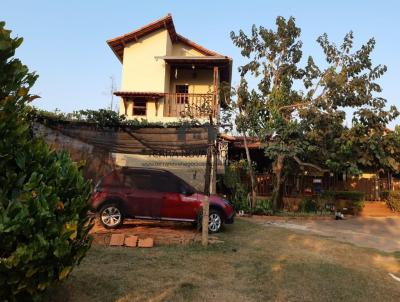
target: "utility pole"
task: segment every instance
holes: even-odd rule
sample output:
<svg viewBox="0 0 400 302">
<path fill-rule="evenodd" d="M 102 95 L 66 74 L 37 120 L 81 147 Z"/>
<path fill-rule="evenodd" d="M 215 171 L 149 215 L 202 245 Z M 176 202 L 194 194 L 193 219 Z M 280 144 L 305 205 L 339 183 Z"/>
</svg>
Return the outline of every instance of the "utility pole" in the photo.
<svg viewBox="0 0 400 302">
<path fill-rule="evenodd" d="M 111 98 L 110 103 L 110 110 L 113 110 L 114 101 L 113 103 L 115 88 L 115 84 L 114 77 L 112 76 L 110 76 L 111 83 L 110 88 L 110 94 Z"/>
</svg>

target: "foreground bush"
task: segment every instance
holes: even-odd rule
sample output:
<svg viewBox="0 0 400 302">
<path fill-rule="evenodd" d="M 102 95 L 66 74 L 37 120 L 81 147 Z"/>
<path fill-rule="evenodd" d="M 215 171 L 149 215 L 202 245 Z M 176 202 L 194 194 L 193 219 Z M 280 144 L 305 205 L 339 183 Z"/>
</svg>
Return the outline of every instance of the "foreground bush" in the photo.
<svg viewBox="0 0 400 302">
<path fill-rule="evenodd" d="M 66 278 L 74 267 L 82 258 L 90 246 L 91 241 L 88 233 L 91 226 L 87 217 L 88 208 L 87 203 L 90 192 L 90 186 L 83 178 L 77 165 L 72 162 L 67 154 L 54 152 L 41 140 L 32 137 L 27 113 L 26 104 L 36 98 L 28 93 L 38 76 L 32 73 L 17 59 L 13 58 L 15 50 L 22 42 L 21 38 L 12 39 L 9 31 L 4 28 L 4 23 L 0 21 L 0 301 L 26 301 L 38 299 L 43 291 L 52 284 Z"/>
<path fill-rule="evenodd" d="M 392 190 L 394 191 L 389 191 L 387 200 L 386 201 L 387 205 L 389 206 L 392 211 L 396 212 L 400 212 L 400 191 L 396 190 Z"/>
</svg>

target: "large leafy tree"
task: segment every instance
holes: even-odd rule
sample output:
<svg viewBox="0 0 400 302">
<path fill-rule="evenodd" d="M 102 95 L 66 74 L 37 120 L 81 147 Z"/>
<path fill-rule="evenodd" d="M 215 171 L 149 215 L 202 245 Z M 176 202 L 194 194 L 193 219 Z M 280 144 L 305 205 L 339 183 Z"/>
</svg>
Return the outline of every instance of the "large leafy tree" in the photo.
<svg viewBox="0 0 400 302">
<path fill-rule="evenodd" d="M 38 77 L 34 73 L 30 73 L 27 67 L 14 57 L 15 50 L 22 42 L 22 38 L 11 38 L 9 30 L 5 29 L 5 23 L 0 21 L 0 301 L 23 301 L 36 300 L 44 290 L 54 283 L 66 278 L 74 267 L 82 258 L 90 246 L 91 239 L 88 233 L 91 226 L 87 218 L 90 186 L 83 178 L 77 165 L 71 161 L 67 154 L 54 152 L 41 140 L 32 136 L 27 105 L 36 97 L 28 92 Z"/>
<path fill-rule="evenodd" d="M 302 68 L 302 43 L 300 39 L 301 30 L 296 26 L 294 17 L 288 19 L 277 17 L 275 30 L 253 26 L 249 36 L 242 31 L 236 34 L 232 32 L 231 37 L 235 45 L 241 49 L 241 53 L 249 61 L 238 69 L 242 77 L 254 80 L 259 84 L 249 93 L 255 100 L 257 111 L 253 125 L 253 130 L 265 144 L 265 154 L 273 160 L 273 171 L 276 177 L 273 199 L 275 209 L 281 206 L 285 181 L 294 164 L 300 167 L 309 166 L 322 171 L 341 171 L 355 174 L 360 173 L 363 168 L 399 170 L 398 131 L 390 133 L 385 126 L 400 114 L 395 107 L 386 108 L 386 100 L 378 95 L 382 91 L 377 81 L 386 71 L 386 66 L 373 65 L 370 57 L 375 45 L 375 40 L 371 39 L 357 50 L 353 51 L 353 35 L 351 31 L 345 36 L 342 45 L 338 46 L 328 41 L 328 37 L 325 33 L 317 39 L 324 53 L 326 62 L 321 66 L 317 66 L 312 57 L 308 57 L 306 64 Z M 352 112 L 352 127 L 345 127 L 346 115 L 349 108 Z"/>
<path fill-rule="evenodd" d="M 247 170 L 250 177 L 251 191 L 251 208 L 254 208 L 256 199 L 256 183 L 253 163 L 248 146 L 248 135 L 254 136 L 254 130 L 257 126 L 256 124 L 258 119 L 257 102 L 258 100 L 257 95 L 253 95 L 249 92 L 247 80 L 242 76 L 240 83 L 237 87 L 233 87 L 228 83 L 224 83 L 221 86 L 220 97 L 224 100 L 225 106 L 222 116 L 222 127 L 231 130 L 233 129 L 233 120 L 236 127 L 236 131 L 242 135 L 246 156 Z"/>
</svg>

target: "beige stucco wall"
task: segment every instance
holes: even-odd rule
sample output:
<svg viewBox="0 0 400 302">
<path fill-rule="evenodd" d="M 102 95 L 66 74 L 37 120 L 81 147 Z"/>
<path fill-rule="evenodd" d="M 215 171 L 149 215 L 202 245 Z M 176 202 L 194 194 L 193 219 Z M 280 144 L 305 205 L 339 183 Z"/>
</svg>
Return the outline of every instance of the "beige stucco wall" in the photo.
<svg viewBox="0 0 400 302">
<path fill-rule="evenodd" d="M 164 77 L 164 92 L 171 92 L 169 91 L 170 83 L 170 66 L 167 64 L 165 64 Z M 169 35 L 167 35 L 166 44 L 166 55 L 170 55 L 172 53 L 173 45 Z"/>
<path fill-rule="evenodd" d="M 192 70 L 188 69 L 180 69 L 178 68 L 177 72 L 177 76 L 175 79 L 175 68 L 171 69 L 170 86 L 170 92 L 176 93 L 175 86 L 184 84 L 189 85 L 189 93 L 201 94 L 208 93 L 213 93 L 213 70 L 209 69 L 196 69 Z"/>
<path fill-rule="evenodd" d="M 204 56 L 204 55 L 191 47 L 185 44 L 179 42 L 173 44 L 172 53 L 169 55 L 176 56 Z"/>
<path fill-rule="evenodd" d="M 121 91 L 133 91 L 164 92 L 166 83 L 165 68 L 165 64 L 164 60 L 155 57 L 167 55 L 168 41 L 169 38 L 168 31 L 164 29 L 165 30 L 160 30 L 146 36 L 128 45 L 124 49 L 123 63 L 122 70 L 122 78 Z"/>
<path fill-rule="evenodd" d="M 121 91 L 148 92 L 175 92 L 175 85 L 181 84 L 185 84 L 189 85 L 189 93 L 212 93 L 213 87 L 213 70 L 202 70 L 178 69 L 177 78 L 175 78 L 175 69 L 166 64 L 163 59 L 157 57 L 168 55 L 179 56 L 205 56 L 192 48 L 182 43 L 172 43 L 167 30 L 162 29 L 144 37 L 126 46 L 124 52 L 122 70 L 122 76 Z M 161 98 L 156 107 L 156 101 L 149 99 L 147 103 L 146 112 L 146 116 L 132 116 L 132 103 L 127 101 L 127 119 L 145 119 L 151 122 L 175 122 L 182 119 L 179 117 L 163 117 L 164 108 L 163 104 L 164 100 Z M 125 113 L 124 105 L 121 97 L 120 102 L 120 109 L 121 115 Z M 203 119 L 205 123 L 208 119 Z"/>
</svg>

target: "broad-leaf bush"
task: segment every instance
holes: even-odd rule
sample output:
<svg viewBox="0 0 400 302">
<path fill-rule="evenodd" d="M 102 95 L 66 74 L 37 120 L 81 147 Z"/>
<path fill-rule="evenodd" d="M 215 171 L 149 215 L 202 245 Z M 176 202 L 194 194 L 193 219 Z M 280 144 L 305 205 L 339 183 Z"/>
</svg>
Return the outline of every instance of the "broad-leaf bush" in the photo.
<svg viewBox="0 0 400 302">
<path fill-rule="evenodd" d="M 264 215 L 273 215 L 273 210 L 272 203 L 271 199 L 261 199 L 256 201 L 256 205 L 254 209 L 253 210 L 253 214 Z"/>
<path fill-rule="evenodd" d="M 4 28 L 5 23 L 0 21 L 0 301 L 22 301 L 37 300 L 42 292 L 52 284 L 65 279 L 84 256 L 90 246 L 91 238 L 88 233 L 91 226 L 88 216 L 88 201 L 90 194 L 90 184 L 84 180 L 77 165 L 71 161 L 67 154 L 54 152 L 40 139 L 32 136 L 27 111 L 27 104 L 35 98 L 29 92 L 37 77 L 34 73 L 30 73 L 27 67 L 14 57 L 15 50 L 22 42 L 22 38 L 10 38 L 10 31 Z"/>
<path fill-rule="evenodd" d="M 318 205 L 316 200 L 311 198 L 305 198 L 301 200 L 300 207 L 300 211 L 303 212 L 317 212 L 318 208 Z"/>
<path fill-rule="evenodd" d="M 389 191 L 388 198 L 386 201 L 387 205 L 389 206 L 392 211 L 396 212 L 400 212 L 400 191 L 398 190 L 392 190 L 394 191 Z"/>
<path fill-rule="evenodd" d="M 328 202 L 333 202 L 333 205 L 334 203 L 337 209 L 338 207 L 337 201 L 341 201 L 342 206 L 353 210 L 354 213 L 359 213 L 357 212 L 361 211 L 365 204 L 365 196 L 363 192 L 357 191 L 325 191 L 322 195 L 322 197 L 326 199 Z"/>
<path fill-rule="evenodd" d="M 224 185 L 229 191 L 229 197 L 232 201 L 236 211 L 241 211 L 241 210 L 246 212 L 250 211 L 250 206 L 248 196 L 250 189 L 246 182 L 243 179 L 246 174 L 247 168 L 247 162 L 243 160 L 233 162 L 227 167 L 224 175 L 222 180 Z"/>
</svg>

